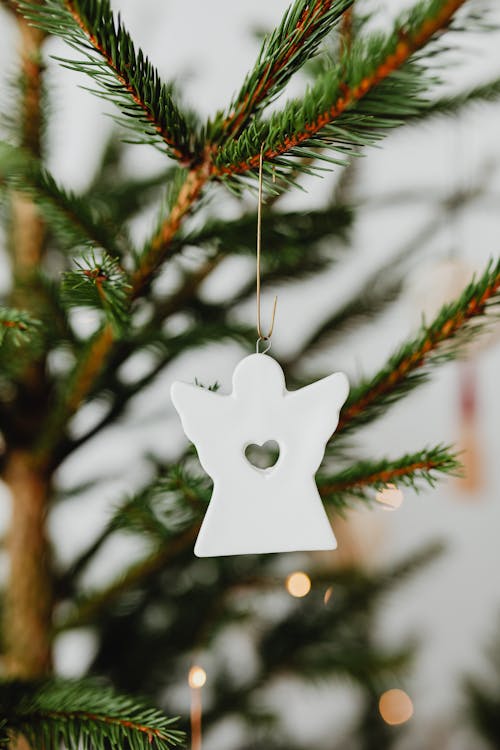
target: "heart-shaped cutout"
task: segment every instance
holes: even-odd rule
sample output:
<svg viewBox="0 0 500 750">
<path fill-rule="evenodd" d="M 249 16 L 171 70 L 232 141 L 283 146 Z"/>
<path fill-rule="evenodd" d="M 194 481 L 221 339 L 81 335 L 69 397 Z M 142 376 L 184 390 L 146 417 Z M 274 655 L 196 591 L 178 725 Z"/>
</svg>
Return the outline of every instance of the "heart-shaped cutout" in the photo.
<svg viewBox="0 0 500 750">
<path fill-rule="evenodd" d="M 255 468 L 261 470 L 268 470 L 274 467 L 279 459 L 280 452 L 279 443 L 275 440 L 271 439 L 260 445 L 253 443 L 247 445 L 245 449 L 245 456 L 248 462 Z"/>
</svg>

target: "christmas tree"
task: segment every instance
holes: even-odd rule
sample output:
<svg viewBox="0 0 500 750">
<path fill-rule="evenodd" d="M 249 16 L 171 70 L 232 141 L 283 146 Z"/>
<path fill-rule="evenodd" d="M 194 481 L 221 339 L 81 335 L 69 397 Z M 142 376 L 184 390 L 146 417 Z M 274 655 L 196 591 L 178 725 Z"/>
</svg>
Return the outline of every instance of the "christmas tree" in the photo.
<svg viewBox="0 0 500 750">
<path fill-rule="evenodd" d="M 211 493 L 211 481 L 200 469 L 194 449 L 185 442 L 166 457 L 154 452 L 129 495 L 115 498 L 109 520 L 89 546 L 64 567 L 52 554 L 46 529 L 54 508 L 104 484 L 106 478 L 91 474 L 84 483 L 61 486 L 63 466 L 94 440 L 105 446 L 108 428 L 123 423 L 133 402 L 184 355 L 220 341 L 238 348 L 241 356 L 255 350 L 255 328 L 234 313 L 255 294 L 254 269 L 215 302 L 204 294 L 205 284 L 235 257 L 255 261 L 256 184 L 261 160 L 265 197 L 261 227 L 265 243 L 261 272 L 262 290 L 324 273 L 339 261 L 340 249 L 348 239 L 355 211 L 349 201 L 352 160 L 398 127 L 452 114 L 473 103 L 499 97 L 498 79 L 442 97 L 439 90 L 458 34 L 488 33 L 487 8 L 466 0 L 424 0 L 382 30 L 373 30 L 373 17 L 346 0 L 296 1 L 276 29 L 264 38 L 257 60 L 229 105 L 206 122 L 183 104 L 179 88 L 161 76 L 105 0 L 2 1 L 2 13 L 18 26 L 21 54 L 0 145 L 0 185 L 5 244 L 11 279 L 0 308 L 0 471 L 13 499 L 7 549 L 10 569 L 1 607 L 4 680 L 0 685 L 0 738 L 7 745 L 23 735 L 32 746 L 171 746 L 182 742 L 189 716 L 175 720 L 176 693 L 191 673 L 193 747 L 199 747 L 200 713 L 197 703 L 206 675 L 196 662 L 210 664 L 204 727 L 214 732 L 230 719 L 238 719 L 238 748 L 301 748 L 284 736 L 277 713 L 266 701 L 266 689 L 284 673 L 302 679 L 338 675 L 356 683 L 360 695 L 359 718 L 348 747 L 388 748 L 397 736 L 379 719 L 378 699 L 411 660 L 412 643 L 385 650 L 373 640 L 373 614 L 382 595 L 436 555 L 434 545 L 374 574 L 355 562 L 333 565 L 312 555 L 299 594 L 284 574 L 281 556 L 257 555 L 199 560 L 192 551 Z M 403 487 L 423 488 L 461 469 L 455 449 L 439 443 L 397 456 L 360 457 L 361 430 L 430 378 L 438 366 L 468 352 L 468 344 L 486 330 L 499 300 L 500 264 L 493 261 L 371 375 L 354 382 L 316 479 L 322 500 L 332 515 L 372 503 L 376 493 Z M 48 171 L 44 132 L 51 109 L 51 92 L 45 78 L 46 48 L 53 36 L 70 46 L 60 63 L 116 108 L 119 131 L 111 139 L 90 187 L 77 194 L 65 189 Z M 355 325 L 374 317 L 401 293 L 405 272 L 402 264 L 377 269 L 362 288 L 313 328 L 294 354 L 281 359 L 289 388 L 298 388 L 325 373 L 306 374 L 307 359 Z M 62 680 L 53 674 L 53 645 L 59 634 L 91 626 L 98 642 L 87 680 Z M 94 591 L 85 586 L 85 574 L 108 542 L 125 531 L 148 545 L 113 581 Z M 307 212 L 283 209 L 282 199 L 328 169 L 338 174 L 335 191 L 321 207 Z M 159 175 L 131 177 L 124 166 L 132 141 L 160 150 L 166 164 Z M 244 675 L 233 670 L 225 644 L 242 637 L 252 656 Z M 149 217 L 156 208 L 145 243 L 135 242 L 130 224 L 139 216 Z M 287 83 L 301 73 L 310 81 L 300 98 L 287 98 Z M 127 375 L 127 364 L 143 355 L 147 366 L 137 375 Z M 93 331 L 82 327 L 82 310 L 93 311 Z M 95 407 L 90 423 L 84 419 L 87 407 Z M 216 381 L 197 384 L 217 390 Z M 230 219 L 219 207 L 231 205 Z"/>
</svg>

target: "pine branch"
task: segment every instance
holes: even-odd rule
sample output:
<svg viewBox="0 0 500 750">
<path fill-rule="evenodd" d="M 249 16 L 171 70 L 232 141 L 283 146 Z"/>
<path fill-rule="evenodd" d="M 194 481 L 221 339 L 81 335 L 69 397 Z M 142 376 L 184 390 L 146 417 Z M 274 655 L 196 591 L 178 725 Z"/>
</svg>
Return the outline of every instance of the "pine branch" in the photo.
<svg viewBox="0 0 500 750">
<path fill-rule="evenodd" d="M 146 535 L 160 545 L 156 551 L 131 567 L 125 575 L 102 591 L 86 594 L 77 605 L 77 610 L 60 627 L 64 629 L 90 623 L 97 614 L 107 608 L 126 590 L 137 585 L 189 548 L 199 529 L 202 514 L 208 503 L 211 489 L 209 479 L 192 476 L 179 465 L 119 505 L 102 535 L 74 564 L 62 584 L 64 592 L 73 586 L 75 577 L 79 575 L 107 539 L 118 529 Z M 376 462 L 361 462 L 332 477 L 322 474 L 317 478 L 321 497 L 338 508 L 345 508 L 349 496 L 365 502 L 372 501 L 367 488 L 379 488 L 391 483 L 419 490 L 423 483 L 434 486 L 440 474 L 456 474 L 459 468 L 457 457 L 442 445 L 412 455 L 408 454 L 397 460 L 382 459 Z M 239 577 L 237 586 L 243 585 Z"/>
<path fill-rule="evenodd" d="M 54 449 L 57 445 L 65 425 L 89 393 L 102 372 L 110 355 L 115 339 L 113 327 L 108 323 L 94 335 L 76 365 L 60 402 L 55 409 L 53 416 L 39 442 L 36 452 L 41 462 L 51 462 Z M 167 255 L 171 244 L 183 221 L 198 199 L 208 176 L 205 165 L 200 168 L 189 171 L 167 218 L 140 259 L 139 263 L 131 278 L 131 288 L 129 298 L 132 302 L 146 292 L 156 272 Z"/>
<path fill-rule="evenodd" d="M 307 212 L 283 212 L 264 211 L 262 218 L 262 234 L 265 239 L 266 252 L 261 261 L 261 284 L 263 288 L 270 284 L 274 284 L 319 272 L 335 262 L 344 249 L 343 244 L 331 242 L 333 238 L 343 240 L 347 237 L 352 221 L 352 210 L 346 206 L 329 206 L 325 209 Z M 255 236 L 256 216 L 254 212 L 248 212 L 232 221 L 213 220 L 207 222 L 200 230 L 186 233 L 174 240 L 173 252 L 179 252 L 184 245 L 193 245 L 205 248 L 212 254 L 204 268 L 210 271 L 228 255 L 243 254 L 253 257 L 255 252 Z M 255 282 L 253 277 L 219 307 L 219 316 L 223 316 L 231 308 L 254 293 Z M 191 292 L 187 297 L 184 293 L 181 299 L 174 295 L 173 306 L 168 301 L 165 307 L 168 312 L 179 309 L 180 304 L 198 306 L 199 302 Z M 211 305 L 209 309 L 216 314 L 217 306 Z M 191 278 L 195 279 L 198 272 Z"/>
<path fill-rule="evenodd" d="M 125 499 L 116 506 L 114 513 L 103 530 L 90 546 L 77 558 L 59 582 L 59 588 L 65 596 L 73 589 L 76 580 L 108 539 L 117 531 L 124 531 L 144 535 L 164 549 L 174 539 L 185 533 L 189 533 L 189 528 L 199 520 L 203 509 L 208 505 L 210 494 L 210 482 L 204 477 L 194 477 L 185 472 L 182 466 L 174 466 L 156 478 L 152 483 Z"/>
<path fill-rule="evenodd" d="M 0 347 L 7 341 L 17 348 L 30 343 L 39 336 L 41 326 L 41 322 L 33 318 L 28 312 L 2 307 L 0 305 Z"/>
<path fill-rule="evenodd" d="M 89 386 L 89 394 L 95 397 L 99 393 L 98 388 L 101 381 L 104 398 L 110 401 L 109 408 L 100 420 L 95 423 L 90 430 L 75 438 L 71 438 L 66 434 L 54 436 L 56 446 L 51 455 L 51 465 L 54 469 L 71 453 L 79 448 L 109 425 L 115 422 L 125 411 L 128 405 L 135 395 L 144 391 L 169 364 L 179 355 L 192 348 L 206 344 L 212 341 L 220 342 L 228 339 L 235 341 L 248 348 L 255 340 L 254 330 L 244 326 L 226 324 L 222 321 L 213 323 L 207 319 L 201 320 L 197 319 L 192 327 L 177 336 L 169 337 L 162 334 L 160 319 L 155 317 L 147 328 L 141 330 L 129 338 L 125 336 L 119 341 L 106 363 L 105 369 L 106 377 L 95 376 L 93 389 Z M 144 376 L 130 384 L 125 384 L 115 375 L 119 367 L 133 352 L 149 346 L 157 356 L 157 361 Z M 62 417 L 57 408 L 64 408 L 64 400 L 53 411 L 53 430 Z M 40 448 L 43 455 L 48 455 L 51 431 Z M 68 390 L 73 391 L 71 382 Z"/>
<path fill-rule="evenodd" d="M 85 306 L 103 310 L 115 335 L 120 335 L 129 320 L 129 295 L 130 287 L 126 273 L 113 258 L 104 254 L 101 258 L 97 258 L 93 252 L 88 256 L 76 263 L 77 270 L 64 274 L 61 289 L 62 298 L 67 307 L 80 307 Z"/>
<path fill-rule="evenodd" d="M 320 76 L 303 100 L 290 102 L 284 110 L 267 121 L 256 119 L 237 140 L 229 143 L 216 154 L 212 171 L 214 176 L 220 179 L 235 179 L 257 169 L 260 157 L 260 146 L 264 144 L 264 160 L 269 178 L 273 168 L 283 175 L 294 165 L 289 157 L 309 155 L 311 147 L 332 148 L 345 154 L 362 145 L 367 145 L 376 141 L 386 129 L 426 110 L 427 102 L 421 95 L 428 89 L 429 79 L 423 65 L 409 61 L 413 54 L 426 45 L 437 32 L 447 27 L 456 12 L 466 0 L 429 0 L 418 4 L 387 38 L 377 35 L 356 39 L 345 52 L 341 64 Z M 333 162 L 338 160 L 320 155 Z"/>
<path fill-rule="evenodd" d="M 36 157 L 41 157 L 42 151 L 42 142 L 45 124 L 44 119 L 44 91 L 43 74 L 45 66 L 42 56 L 42 45 L 46 36 L 42 30 L 31 28 L 19 13 L 19 2 L 14 2 L 21 41 L 21 68 L 19 81 L 21 92 L 19 104 L 19 114 L 17 140 L 20 146 Z"/>
<path fill-rule="evenodd" d="M 40 208 L 48 222 L 61 237 L 67 249 L 76 246 L 98 245 L 114 256 L 121 256 L 122 248 L 116 243 L 115 238 L 121 230 L 115 226 L 105 228 L 88 198 L 80 198 L 60 187 L 42 164 L 27 152 L 0 141 L 0 184 L 5 181 L 7 185 L 14 189 L 28 194 Z"/>
<path fill-rule="evenodd" d="M 152 575 L 166 567 L 174 559 L 187 550 L 191 549 L 198 534 L 201 524 L 195 524 L 164 546 L 159 547 L 150 554 L 128 568 L 124 575 L 104 589 L 88 594 L 77 602 L 75 610 L 58 626 L 57 631 L 64 630 L 95 622 L 96 618 L 118 599 L 122 593 L 140 584 Z"/>
<path fill-rule="evenodd" d="M 389 273 L 386 267 L 373 273 L 355 296 L 334 312 L 315 330 L 311 334 L 301 346 L 299 351 L 281 364 L 285 371 L 294 368 L 319 349 L 330 346 L 337 337 L 341 336 L 358 324 L 368 321 L 373 322 L 376 316 L 383 311 L 398 298 L 403 286 L 403 277 L 392 269 Z"/>
<path fill-rule="evenodd" d="M 169 169 L 141 178 L 135 178 L 123 173 L 118 169 L 112 177 L 96 175 L 92 183 L 82 196 L 86 200 L 90 200 L 101 209 L 103 222 L 113 228 L 123 226 L 123 223 L 128 222 L 136 215 L 154 202 L 171 179 L 173 170 Z"/>
<path fill-rule="evenodd" d="M 334 236 L 345 238 L 353 219 L 353 210 L 347 206 L 329 206 L 321 209 L 310 211 L 293 211 L 283 212 L 267 210 L 264 206 L 262 217 L 262 232 L 268 251 L 262 258 L 262 270 L 271 270 L 280 266 L 282 255 L 305 256 L 312 245 Z M 253 256 L 255 252 L 255 239 L 256 215 L 255 211 L 251 211 L 231 221 L 216 219 L 208 220 L 201 229 L 186 233 L 178 239 L 179 244 L 185 244 L 211 248 L 232 254 L 241 253 Z"/>
<path fill-rule="evenodd" d="M 38 683 L 9 682 L 0 684 L 0 704 L 6 723 L 6 728 L 11 736 L 24 735 L 34 750 L 63 745 L 70 750 L 84 749 L 104 750 L 108 747 L 120 748 L 127 744 L 135 750 L 146 750 L 151 747 L 161 750 L 165 750 L 180 743 L 184 734 L 172 728 L 174 720 L 168 718 L 160 711 L 138 700 L 117 694 L 114 690 L 95 681 L 52 680 Z"/>
<path fill-rule="evenodd" d="M 180 229 L 183 222 L 191 212 L 201 196 L 204 188 L 209 179 L 209 162 L 206 157 L 202 165 L 190 170 L 184 177 L 183 173 L 178 173 L 182 180 L 177 189 L 173 185 L 173 193 L 170 197 L 170 209 L 168 215 L 155 232 L 144 248 L 132 278 L 134 298 L 143 295 L 147 290 L 156 273 L 164 262 L 174 251 L 173 241 Z"/>
<path fill-rule="evenodd" d="M 331 571 L 310 571 L 314 587 L 307 600 L 295 600 L 295 605 L 270 627 L 263 628 L 255 649 L 260 658 L 260 667 L 253 679 L 235 684 L 226 674 L 221 674 L 215 686 L 218 701 L 204 712 L 204 726 L 211 726 L 223 715 L 234 712 L 245 715 L 252 709 L 249 705 L 256 691 L 271 683 L 274 677 L 286 673 L 299 674 L 304 680 L 335 675 L 353 679 L 364 685 L 394 679 L 394 671 L 407 665 L 413 651 L 411 644 L 396 650 L 375 649 L 366 639 L 366 629 L 372 627 L 371 615 L 380 598 L 431 562 L 443 551 L 441 545 L 433 544 L 427 546 L 387 569 L 368 574 L 358 567 Z M 324 607 L 323 600 L 324 585 L 315 587 L 317 582 L 333 586 L 335 605 Z M 273 583 L 281 585 L 279 578 Z"/>
<path fill-rule="evenodd" d="M 425 112 L 422 113 L 421 119 L 424 120 L 430 117 L 455 115 L 464 109 L 479 104 L 492 103 L 497 102 L 500 97 L 500 79 L 497 78 L 485 84 L 480 85 L 455 95 L 437 98 L 430 103 Z"/>
<path fill-rule="evenodd" d="M 36 366 L 44 349 L 47 338 L 47 332 L 45 322 L 42 317 L 34 317 L 34 313 L 14 308 L 8 308 L 0 305 L 0 402 L 3 406 L 1 418 L 4 437 L 16 432 L 16 425 L 23 422 L 22 406 L 8 395 L 14 384 L 14 393 L 24 392 L 24 383 L 31 369 Z"/>
<path fill-rule="evenodd" d="M 191 164 L 199 159 L 201 146 L 192 121 L 183 114 L 173 99 L 172 88 L 161 81 L 158 72 L 141 50 L 137 51 L 129 34 L 119 17 L 115 19 L 108 0 L 46 0 L 42 6 L 32 2 L 20 2 L 19 6 L 28 20 L 46 32 L 60 37 L 83 56 L 79 59 L 57 59 L 67 68 L 88 74 L 97 85 L 100 96 L 115 103 L 125 116 L 119 122 L 134 130 L 141 142 L 156 144 L 161 143 L 169 155 L 185 164 Z"/>
<path fill-rule="evenodd" d="M 328 477 L 323 473 L 318 476 L 318 486 L 322 497 L 337 508 L 345 508 L 350 496 L 369 503 L 373 501 L 372 489 L 380 489 L 390 484 L 409 487 L 419 492 L 423 484 L 433 487 L 441 475 L 457 475 L 461 469 L 456 455 L 446 446 L 440 445 L 434 448 L 426 449 L 414 454 L 407 454 L 398 459 L 381 459 L 377 461 L 360 461 L 334 476 Z"/>
<path fill-rule="evenodd" d="M 52 454 L 59 440 L 59 436 L 65 425 L 91 390 L 93 385 L 103 370 L 111 352 L 115 339 L 113 327 L 108 323 L 93 336 L 74 369 L 62 399 L 62 403 L 58 404 L 36 451 L 39 459 L 42 463 L 53 460 Z M 136 271 L 132 274 L 130 296 L 131 303 L 145 293 L 156 272 L 168 253 L 171 244 L 183 221 L 199 198 L 208 176 L 206 165 L 188 172 L 168 216 L 141 257 Z"/>
<path fill-rule="evenodd" d="M 240 133 L 250 120 L 256 117 L 260 110 L 267 106 L 279 95 L 290 79 L 310 58 L 316 54 L 321 41 L 336 25 L 346 10 L 351 7 L 353 0 L 296 0 L 295 4 L 288 8 L 280 24 L 264 41 L 253 70 L 247 75 L 240 91 L 229 107 L 229 114 L 213 126 L 213 140 L 232 138 Z"/>
<path fill-rule="evenodd" d="M 147 535 L 149 539 L 165 547 L 168 542 L 185 531 L 201 514 L 200 503 L 208 504 L 209 496 L 206 478 L 195 478 L 185 473 L 181 466 L 173 466 L 164 476 L 160 476 L 151 483 L 133 495 L 128 497 L 117 506 L 110 520 L 96 539 L 73 563 L 58 583 L 59 590 L 66 597 L 75 587 L 75 582 L 107 540 L 118 530 Z"/>
<path fill-rule="evenodd" d="M 47 434 L 43 435 L 41 443 L 46 448 L 40 451 L 46 460 L 56 438 L 65 420 L 70 418 L 76 411 L 101 373 L 115 338 L 112 325 L 108 323 L 99 330 L 89 341 L 81 358 L 70 377 L 66 387 L 63 402 L 56 407 L 53 420 L 47 427 Z"/>
<path fill-rule="evenodd" d="M 487 324 L 498 317 L 498 306 L 500 302 L 500 260 L 495 264 L 491 263 L 480 278 L 471 282 L 456 301 L 444 306 L 430 325 L 423 325 L 416 337 L 404 345 L 392 356 L 384 367 L 369 380 L 363 382 L 353 389 L 341 414 L 336 434 L 342 433 L 373 420 L 390 405 L 421 383 L 426 382 L 433 367 L 461 355 L 469 342 L 483 330 Z"/>
<path fill-rule="evenodd" d="M 373 318 L 398 298 L 404 282 L 403 263 L 426 244 L 432 238 L 442 225 L 444 212 L 452 219 L 455 212 L 479 197 L 482 193 L 480 188 L 453 195 L 443 201 L 441 210 L 416 232 L 414 236 L 399 250 L 391 260 L 389 269 L 385 266 L 371 274 L 351 299 L 325 319 L 308 337 L 301 346 L 299 351 L 284 363 L 285 370 L 293 368 L 302 362 L 304 358 L 327 345 L 330 346 L 334 340 L 352 327 L 368 321 L 373 322 Z M 406 198 L 400 194 L 385 196 L 383 205 L 391 205 L 399 198 Z M 413 194 L 407 198 L 413 202 L 419 197 Z M 439 199 L 435 196 L 432 201 L 436 203 Z"/>
</svg>

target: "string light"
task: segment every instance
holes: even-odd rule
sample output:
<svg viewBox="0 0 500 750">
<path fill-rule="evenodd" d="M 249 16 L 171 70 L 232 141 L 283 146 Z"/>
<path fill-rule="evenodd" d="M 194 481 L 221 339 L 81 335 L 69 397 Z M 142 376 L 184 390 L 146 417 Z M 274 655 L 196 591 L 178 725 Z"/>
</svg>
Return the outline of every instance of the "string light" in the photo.
<svg viewBox="0 0 500 750">
<path fill-rule="evenodd" d="M 408 721 L 413 715 L 414 711 L 413 704 L 409 696 L 402 689 L 389 689 L 380 696 L 379 703 L 379 711 L 382 718 L 388 725 L 399 725 Z"/>
<path fill-rule="evenodd" d="M 207 676 L 205 670 L 201 667 L 195 664 L 190 670 L 188 676 L 188 683 L 191 688 L 198 689 L 204 686 L 206 682 Z"/>
<path fill-rule="evenodd" d="M 377 502 L 381 504 L 384 510 L 388 510 L 390 511 L 395 510 L 401 506 L 404 498 L 403 492 L 393 484 L 388 484 L 382 490 L 377 491 L 375 498 Z"/>
<path fill-rule="evenodd" d="M 333 592 L 333 587 L 331 586 L 327 588 L 324 595 L 324 601 L 325 607 L 329 603 L 331 596 Z"/>
<path fill-rule="evenodd" d="M 297 571 L 292 573 L 287 577 L 285 585 L 288 592 L 291 596 L 298 598 L 306 596 L 309 592 L 311 588 L 311 580 L 307 574 L 301 571 Z"/>
<path fill-rule="evenodd" d="M 205 685 L 207 677 L 205 670 L 200 665 L 193 665 L 189 671 L 188 676 L 188 683 L 191 690 L 191 705 L 190 712 L 191 734 L 191 750 L 201 750 L 202 736 L 202 707 L 201 688 Z"/>
</svg>

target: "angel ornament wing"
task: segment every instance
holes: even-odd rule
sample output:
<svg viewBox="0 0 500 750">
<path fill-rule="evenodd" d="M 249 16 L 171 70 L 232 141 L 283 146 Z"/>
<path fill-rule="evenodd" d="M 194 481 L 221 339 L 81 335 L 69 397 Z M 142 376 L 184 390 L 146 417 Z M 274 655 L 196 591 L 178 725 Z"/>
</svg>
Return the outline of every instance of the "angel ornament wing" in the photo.
<svg viewBox="0 0 500 750">
<path fill-rule="evenodd" d="M 335 549 L 336 541 L 317 489 L 314 477 L 323 457 L 327 441 L 337 427 L 340 409 L 348 396 L 348 382 L 344 373 L 336 373 L 296 391 L 287 391 L 283 372 L 279 364 L 267 354 L 253 354 L 243 359 L 234 370 L 232 394 L 221 395 L 190 384 L 175 382 L 171 389 L 171 396 L 187 436 L 196 446 L 201 464 L 214 483 L 213 492 L 195 547 L 195 554 L 199 557 L 306 550 Z M 279 445 L 279 458 L 271 468 L 261 469 L 254 466 L 245 455 L 247 447 L 253 444 L 262 445 L 272 439 Z"/>
</svg>

